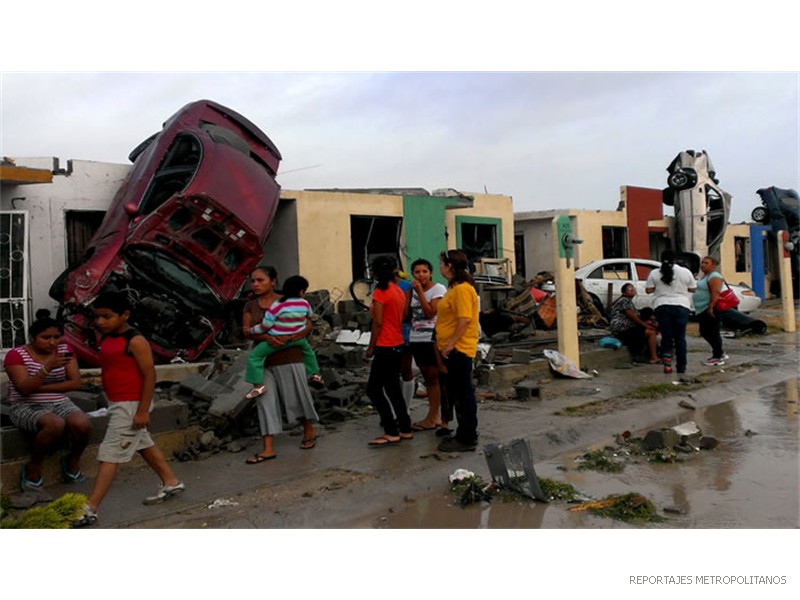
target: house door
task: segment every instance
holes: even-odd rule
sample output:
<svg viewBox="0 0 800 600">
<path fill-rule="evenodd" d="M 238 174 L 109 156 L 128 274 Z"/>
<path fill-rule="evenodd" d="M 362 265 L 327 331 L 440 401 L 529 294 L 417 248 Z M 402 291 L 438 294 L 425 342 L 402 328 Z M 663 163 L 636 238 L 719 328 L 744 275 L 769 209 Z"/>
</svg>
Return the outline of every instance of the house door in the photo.
<svg viewBox="0 0 800 600">
<path fill-rule="evenodd" d="M 29 296 L 28 241 L 28 211 L 0 211 L 0 348 L 6 350 L 25 343 L 31 305 Z"/>
</svg>

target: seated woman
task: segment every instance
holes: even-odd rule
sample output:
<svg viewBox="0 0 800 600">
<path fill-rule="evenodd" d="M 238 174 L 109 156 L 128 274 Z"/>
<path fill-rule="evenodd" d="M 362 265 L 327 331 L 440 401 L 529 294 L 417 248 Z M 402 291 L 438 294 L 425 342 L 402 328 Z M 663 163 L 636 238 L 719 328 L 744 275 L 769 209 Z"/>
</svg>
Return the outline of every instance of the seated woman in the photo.
<svg viewBox="0 0 800 600">
<path fill-rule="evenodd" d="M 11 349 L 4 359 L 4 366 L 9 379 L 10 420 L 17 428 L 33 436 L 29 461 L 22 469 L 20 485 L 22 492 L 43 489 L 42 464 L 47 453 L 56 448 L 65 434 L 70 444 L 69 453 L 60 460 L 65 482 L 77 483 L 84 480 L 80 467 L 80 458 L 88 443 L 91 432 L 90 419 L 67 397 L 66 392 L 78 389 L 81 385 L 79 370 L 71 348 L 60 342 L 64 332 L 61 324 L 48 316 L 41 316 L 29 328 L 30 343 Z"/>
<path fill-rule="evenodd" d="M 609 329 L 613 336 L 619 339 L 629 349 L 632 359 L 636 359 L 646 347 L 649 354 L 649 362 L 656 365 L 660 362 L 657 352 L 657 337 L 658 333 L 657 326 L 651 321 L 642 319 L 639 313 L 633 304 L 633 299 L 637 294 L 635 286 L 631 283 L 625 283 L 622 288 L 622 296 L 612 305 L 609 320 Z"/>
</svg>

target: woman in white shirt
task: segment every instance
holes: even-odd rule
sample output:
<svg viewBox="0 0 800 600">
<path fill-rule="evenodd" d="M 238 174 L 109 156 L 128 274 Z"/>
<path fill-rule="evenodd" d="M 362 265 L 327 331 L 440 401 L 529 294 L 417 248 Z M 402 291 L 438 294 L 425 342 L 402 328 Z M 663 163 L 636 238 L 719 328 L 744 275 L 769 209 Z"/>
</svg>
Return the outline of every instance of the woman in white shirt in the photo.
<svg viewBox="0 0 800 600">
<path fill-rule="evenodd" d="M 411 330 L 409 340 L 414 360 L 423 376 L 428 396 L 429 405 L 428 413 L 424 419 L 413 424 L 413 430 L 418 431 L 448 428 L 442 419 L 441 388 L 439 380 L 439 362 L 434 342 L 437 304 L 447 291 L 444 285 L 432 281 L 433 267 L 429 261 L 421 258 L 412 263 L 411 270 L 414 279 L 412 283 L 413 289 L 410 299 Z"/>
<path fill-rule="evenodd" d="M 662 265 L 659 270 L 653 269 L 648 276 L 645 291 L 656 296 L 653 305 L 661 334 L 661 355 L 665 373 L 673 373 L 673 346 L 674 348 L 675 368 L 679 374 L 685 373 L 687 364 L 686 329 L 692 304 L 692 295 L 696 289 L 696 282 L 692 273 L 685 267 L 675 264 L 675 252 L 666 249 L 661 255 Z"/>
</svg>

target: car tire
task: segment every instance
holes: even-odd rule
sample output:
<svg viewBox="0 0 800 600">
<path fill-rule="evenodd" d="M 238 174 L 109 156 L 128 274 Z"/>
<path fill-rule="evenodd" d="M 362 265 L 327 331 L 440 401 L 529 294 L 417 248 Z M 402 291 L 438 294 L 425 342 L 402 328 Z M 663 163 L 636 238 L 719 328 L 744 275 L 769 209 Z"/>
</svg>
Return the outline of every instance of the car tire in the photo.
<svg viewBox="0 0 800 600">
<path fill-rule="evenodd" d="M 669 188 L 680 191 L 692 188 L 697 184 L 697 173 L 692 169 L 683 169 L 679 168 L 674 172 L 669 174 L 667 181 Z"/>
<path fill-rule="evenodd" d="M 755 222 L 760 223 L 764 223 L 769 220 L 769 216 L 766 207 L 760 206 L 753 209 L 751 213 L 751 219 Z"/>
<path fill-rule="evenodd" d="M 675 203 L 676 192 L 669 188 L 662 189 L 662 201 L 664 205 L 672 207 Z"/>
</svg>

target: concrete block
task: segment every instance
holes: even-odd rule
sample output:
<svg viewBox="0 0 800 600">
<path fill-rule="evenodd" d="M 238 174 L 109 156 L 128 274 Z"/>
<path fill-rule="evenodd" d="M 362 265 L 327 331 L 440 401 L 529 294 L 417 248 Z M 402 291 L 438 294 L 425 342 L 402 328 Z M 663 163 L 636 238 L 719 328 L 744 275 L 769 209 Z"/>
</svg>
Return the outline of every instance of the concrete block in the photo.
<svg viewBox="0 0 800 600">
<path fill-rule="evenodd" d="M 673 448 L 680 443 L 680 439 L 679 434 L 672 429 L 666 428 L 658 430 L 650 430 L 645 436 L 642 442 L 643 448 L 648 451 L 669 448 Z"/>
<path fill-rule="evenodd" d="M 322 394 L 321 398 L 329 404 L 329 405 L 344 408 L 348 407 L 355 403 L 360 397 L 360 387 L 356 385 L 347 385 L 335 390 L 328 391 Z"/>
<path fill-rule="evenodd" d="M 344 381 L 336 370 L 329 368 L 324 368 L 319 372 L 325 384 L 326 389 L 331 390 L 335 390 L 341 387 L 344 383 Z"/>
<path fill-rule="evenodd" d="M 531 354 L 530 350 L 514 348 L 512 351 L 511 363 L 518 364 L 528 364 L 531 359 Z"/>
<path fill-rule="evenodd" d="M 354 368 L 363 366 L 365 352 L 364 348 L 359 346 L 348 350 L 344 354 L 344 366 L 347 368 Z"/>
<path fill-rule="evenodd" d="M 229 417 L 235 419 L 253 400 L 245 397 L 247 393 L 251 390 L 253 386 L 241 379 L 233 388 L 215 397 L 208 409 L 209 414 L 216 417 Z"/>
<path fill-rule="evenodd" d="M 702 432 L 695 422 L 689 421 L 673 427 L 671 428 L 678 436 L 678 444 L 687 444 L 693 447 L 699 447 L 700 441 L 702 436 Z"/>
<path fill-rule="evenodd" d="M 195 374 L 191 374 L 179 383 L 181 391 L 189 393 L 200 398 L 213 401 L 218 396 L 230 391 L 229 387 L 221 384 L 214 380 L 210 380 Z"/>
<path fill-rule="evenodd" d="M 537 382 L 524 380 L 514 386 L 518 399 L 522 401 L 525 401 L 533 399 L 538 399 L 541 397 L 539 384 Z"/>
</svg>

